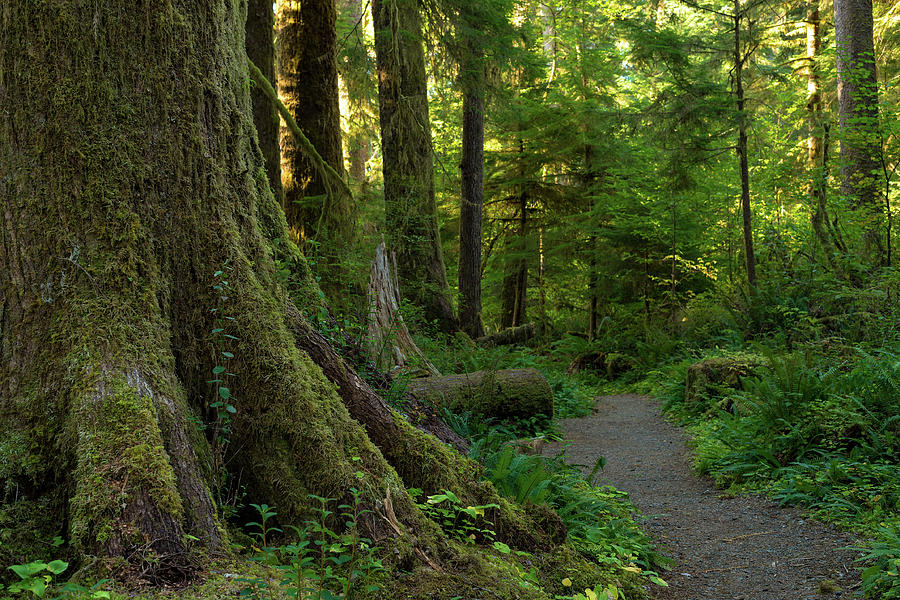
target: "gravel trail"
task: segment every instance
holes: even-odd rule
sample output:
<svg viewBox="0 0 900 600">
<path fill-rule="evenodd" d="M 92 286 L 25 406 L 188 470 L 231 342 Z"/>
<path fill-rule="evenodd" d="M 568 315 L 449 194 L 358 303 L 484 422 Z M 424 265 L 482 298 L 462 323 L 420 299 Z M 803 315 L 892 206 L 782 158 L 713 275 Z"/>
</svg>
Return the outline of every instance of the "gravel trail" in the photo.
<svg viewBox="0 0 900 600">
<path fill-rule="evenodd" d="M 599 455 L 607 457 L 601 480 L 629 493 L 633 502 L 648 520 L 643 525 L 667 556 L 675 560 L 671 571 L 660 573 L 671 587 L 652 589 L 654 600 L 791 600 L 850 599 L 859 582 L 853 561 L 859 553 L 840 548 L 858 544 L 852 537 L 806 518 L 799 510 L 782 508 L 760 497 L 726 497 L 709 479 L 696 476 L 691 469 L 691 456 L 685 432 L 663 420 L 657 402 L 641 395 L 617 395 L 598 398 L 594 416 L 562 421 L 567 437 L 569 462 L 591 466 Z"/>
</svg>

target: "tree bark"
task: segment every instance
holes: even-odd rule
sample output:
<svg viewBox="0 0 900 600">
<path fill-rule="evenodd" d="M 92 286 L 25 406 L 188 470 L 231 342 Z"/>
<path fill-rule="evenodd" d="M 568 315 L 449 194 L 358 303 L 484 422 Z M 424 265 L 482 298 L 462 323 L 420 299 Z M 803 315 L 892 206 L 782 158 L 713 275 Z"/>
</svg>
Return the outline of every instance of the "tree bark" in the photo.
<svg viewBox="0 0 900 600">
<path fill-rule="evenodd" d="M 423 308 L 426 319 L 435 320 L 444 332 L 453 332 L 459 328 L 451 303 L 439 233 L 434 192 L 431 133 L 428 106 L 421 17 L 417 0 L 374 0 L 373 4 L 382 140 L 385 206 L 389 249 L 397 253 L 400 288 L 402 295 L 414 304 Z"/>
<path fill-rule="evenodd" d="M 336 59 L 337 45 L 335 0 L 280 0 L 278 18 L 278 88 L 283 101 L 299 126 L 328 165 L 340 174 L 344 173 L 340 123 L 338 76 Z M 327 248 L 329 244 L 345 248 L 355 244 L 357 211 L 352 197 L 327 183 L 288 132 L 282 134 L 282 178 L 284 186 L 284 210 L 295 241 L 314 239 Z M 330 256 L 318 271 L 329 287 L 342 274 L 333 268 L 337 258 Z"/>
<path fill-rule="evenodd" d="M 481 250 L 482 235 L 484 136 L 484 71 L 483 58 L 474 41 L 469 46 L 468 64 L 464 65 L 463 86 L 463 114 L 460 215 L 460 250 L 458 276 L 460 329 L 475 339 L 485 334 L 481 316 Z"/>
<path fill-rule="evenodd" d="M 821 50 L 821 24 L 819 8 L 819 0 L 807 0 L 806 36 L 807 82 L 807 112 L 808 116 L 807 163 L 810 174 L 808 188 L 811 210 L 811 224 L 828 262 L 832 269 L 836 269 L 836 248 L 829 229 L 829 220 L 826 202 L 826 188 L 824 154 L 824 121 L 822 110 L 819 67 L 818 63 Z"/>
<path fill-rule="evenodd" d="M 527 183 L 521 183 L 522 188 L 518 197 L 518 225 L 515 237 L 510 245 L 512 257 L 507 256 L 506 265 L 506 273 L 502 282 L 501 299 L 501 328 L 519 327 L 526 322 L 527 316 L 526 309 L 528 277 L 528 263 L 526 258 L 528 226 L 528 202 Z M 524 155 L 524 142 L 520 140 L 520 155 Z"/>
<path fill-rule="evenodd" d="M 257 131 L 259 146 L 264 158 L 270 186 L 277 201 L 283 202 L 283 192 L 281 178 L 281 154 L 279 138 L 280 118 L 276 107 L 264 92 L 256 86 L 251 91 L 254 122 Z M 275 16 L 272 0 L 249 0 L 246 28 L 246 47 L 247 55 L 269 82 L 276 82 L 275 42 L 274 38 Z"/>
<path fill-rule="evenodd" d="M 835 35 L 837 54 L 839 122 L 841 133 L 841 192 L 859 212 L 863 231 L 863 259 L 870 264 L 880 265 L 884 259 L 881 234 L 884 212 L 878 194 L 879 185 L 878 180 L 880 144 L 878 136 L 878 96 L 873 36 L 873 9 L 871 0 L 834 0 Z"/>
<path fill-rule="evenodd" d="M 186 533 L 210 551 L 223 545 L 213 497 L 226 498 L 243 488 L 249 500 L 275 505 L 284 523 L 302 523 L 309 507 L 309 494 L 347 500 L 350 488 L 366 490 L 365 502 L 376 511 L 364 526 L 372 539 L 404 535 L 399 561 L 411 560 L 440 546 L 442 537 L 408 499 L 407 486 L 456 488 L 469 503 L 500 503 L 497 531 L 531 547 L 550 542 L 479 477 L 478 467 L 389 411 L 321 341 L 313 343 L 296 305 L 315 310 L 321 297 L 273 196 L 255 139 L 244 42 L 247 4 L 219 1 L 170 5 L 155 11 L 125 0 L 106 4 L 103 11 L 75 0 L 52 3 L 15 3 L 0 11 L 0 97 L 8 110 L 0 121 L 0 299 L 0 515 L 19 514 L 23 520 L 2 524 L 23 531 L 38 528 L 69 539 L 77 555 L 120 558 L 145 570 L 151 579 L 183 574 L 192 563 Z M 288 299 L 278 274 L 286 266 L 301 284 Z M 224 425 L 216 403 L 224 398 L 235 411 Z M 221 433 L 221 461 L 208 437 Z M 385 457 L 396 457 L 397 471 Z"/>
<path fill-rule="evenodd" d="M 367 342 L 368 350 L 378 368 L 389 372 L 398 367 L 404 369 L 411 367 L 416 363 L 431 375 L 441 375 L 438 371 L 422 352 L 413 340 L 400 312 L 400 298 L 396 276 L 396 256 L 388 252 L 383 241 L 376 249 L 376 254 L 371 266 L 368 293 L 368 329 Z"/>
</svg>

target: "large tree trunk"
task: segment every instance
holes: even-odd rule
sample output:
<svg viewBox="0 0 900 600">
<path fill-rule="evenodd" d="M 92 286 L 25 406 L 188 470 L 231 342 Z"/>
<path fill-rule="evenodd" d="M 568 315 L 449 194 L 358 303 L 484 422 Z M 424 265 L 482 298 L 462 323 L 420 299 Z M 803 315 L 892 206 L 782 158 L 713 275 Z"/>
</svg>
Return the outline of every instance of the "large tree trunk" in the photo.
<svg viewBox="0 0 900 600">
<path fill-rule="evenodd" d="M 484 73 L 483 56 L 475 41 L 469 43 L 468 63 L 464 65 L 463 83 L 464 89 L 461 176 L 460 221 L 460 250 L 458 279 L 460 328 L 474 339 L 485 334 L 481 316 L 482 294 L 481 278 L 483 189 L 484 151 Z"/>
<path fill-rule="evenodd" d="M 451 303 L 439 233 L 434 191 L 432 156 L 432 143 L 426 87 L 426 79 L 421 17 L 417 0 L 375 0 L 373 4 L 382 140 L 385 207 L 389 248 L 397 254 L 400 286 L 403 296 L 423 309 L 427 320 L 436 320 L 443 331 L 452 333 L 458 326 Z"/>
<path fill-rule="evenodd" d="M 807 146 L 808 150 L 807 163 L 810 174 L 808 189 L 811 211 L 811 222 L 815 235 L 830 266 L 836 270 L 836 248 L 829 227 L 829 220 L 826 202 L 826 188 L 824 154 L 824 124 L 819 68 L 819 59 L 821 48 L 821 24 L 819 6 L 819 0 L 807 0 L 806 36 L 807 48 L 806 52 L 807 66 L 807 97 L 808 129 Z"/>
<path fill-rule="evenodd" d="M 270 187 L 278 203 L 283 202 L 283 192 L 281 178 L 281 155 L 279 139 L 280 119 L 277 108 L 264 92 L 258 86 L 251 89 L 254 122 L 258 135 L 259 146 L 264 158 Z M 275 17 L 272 0 L 249 0 L 246 28 L 246 47 L 247 55 L 269 82 L 276 82 L 276 69 L 274 35 Z"/>
<path fill-rule="evenodd" d="M 874 53 L 872 0 L 834 0 L 835 38 L 837 53 L 839 119 L 841 134 L 841 193 L 859 210 L 863 232 L 863 259 L 870 264 L 879 265 L 883 259 L 881 234 L 883 211 L 878 194 L 878 157 L 880 150 L 878 134 L 878 94 Z"/>
<path fill-rule="evenodd" d="M 281 97 L 299 126 L 327 164 L 340 174 L 344 173 L 340 123 L 338 76 L 336 60 L 337 45 L 335 0 L 280 0 L 278 18 L 278 86 Z M 356 239 L 357 210 L 352 197 L 327 183 L 288 132 L 282 134 L 282 178 L 284 185 L 284 209 L 295 240 L 315 239 L 326 252 L 323 263 L 317 271 L 330 289 L 343 274 L 334 266 L 337 262 L 328 247 L 350 247 Z"/>
<path fill-rule="evenodd" d="M 398 417 L 312 334 L 280 284 L 276 263 L 289 266 L 306 286 L 294 290 L 294 301 L 315 309 L 319 293 L 296 246 L 287 240 L 287 223 L 270 190 L 254 134 L 244 42 L 246 5 L 226 2 L 189 3 L 150 10 L 130 2 L 106 3 L 102 12 L 75 0 L 51 4 L 15 3 L 0 11 L 0 96 L 8 110 L 0 121 L 0 209 L 0 484 L 2 509 L 2 526 L 30 531 L 32 524 L 69 539 L 77 554 L 121 558 L 145 567 L 158 578 L 181 572 L 188 560 L 185 533 L 214 550 L 222 544 L 213 498 L 243 488 L 249 500 L 275 505 L 283 522 L 303 522 L 311 494 L 346 499 L 351 487 L 365 490 L 376 517 L 365 522 L 372 538 L 405 535 L 401 559 L 419 557 L 443 539 L 409 500 L 406 486 L 455 489 L 473 503 L 498 502 L 497 529 L 519 544 L 549 544 L 516 509 L 499 500 L 491 485 L 478 481 L 479 468 Z M 394 519 L 380 518 L 387 498 L 392 498 Z M 210 385 L 218 367 L 225 367 L 224 382 Z M 215 405 L 224 398 L 233 415 Z"/>
</svg>

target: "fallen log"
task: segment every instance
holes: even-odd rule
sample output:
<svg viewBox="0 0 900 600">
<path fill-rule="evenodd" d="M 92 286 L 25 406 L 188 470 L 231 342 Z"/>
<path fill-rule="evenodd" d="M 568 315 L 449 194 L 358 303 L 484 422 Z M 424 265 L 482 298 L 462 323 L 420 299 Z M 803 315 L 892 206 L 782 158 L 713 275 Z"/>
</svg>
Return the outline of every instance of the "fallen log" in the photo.
<svg viewBox="0 0 900 600">
<path fill-rule="evenodd" d="M 494 346 L 523 344 L 535 335 L 536 327 L 534 323 L 529 323 L 521 326 L 508 328 L 495 333 L 480 337 L 475 340 L 477 344 Z"/>
<path fill-rule="evenodd" d="M 540 372 L 532 368 L 495 371 L 480 371 L 475 373 L 413 379 L 409 383 L 409 396 L 425 404 L 458 412 L 468 411 L 487 417 L 503 418 L 541 416 L 553 417 L 553 392 L 548 382 Z"/>
</svg>

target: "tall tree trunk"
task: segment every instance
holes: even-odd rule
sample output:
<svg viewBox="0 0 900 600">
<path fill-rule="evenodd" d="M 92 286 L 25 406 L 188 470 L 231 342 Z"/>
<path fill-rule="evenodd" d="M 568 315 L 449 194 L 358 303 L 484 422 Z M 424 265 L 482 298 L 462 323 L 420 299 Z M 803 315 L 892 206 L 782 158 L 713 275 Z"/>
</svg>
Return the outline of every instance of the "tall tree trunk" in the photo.
<svg viewBox="0 0 900 600">
<path fill-rule="evenodd" d="M 280 119 L 277 109 L 263 91 L 256 87 L 251 90 L 254 122 L 258 135 L 259 146 L 264 158 L 270 187 L 279 203 L 283 200 L 283 191 L 281 179 L 281 159 L 279 137 Z M 274 34 L 275 16 L 272 0 L 249 0 L 246 28 L 246 50 L 248 56 L 270 82 L 276 82 L 276 68 Z"/>
<path fill-rule="evenodd" d="M 829 220 L 826 202 L 826 189 L 824 155 L 824 128 L 819 68 L 818 63 L 821 47 L 819 0 L 807 0 L 806 35 L 807 83 L 807 95 L 808 131 L 807 144 L 808 152 L 807 163 L 810 174 L 808 188 L 811 210 L 811 224 L 828 262 L 832 269 L 836 268 L 836 250 L 829 228 Z"/>
<path fill-rule="evenodd" d="M 439 233 L 433 180 L 432 143 L 428 105 L 421 17 L 417 0 L 375 0 L 373 4 L 382 140 L 385 207 L 390 249 L 397 253 L 401 293 L 415 305 L 423 307 L 427 319 L 436 320 L 443 331 L 452 333 L 458 326 L 451 303 Z"/>
<path fill-rule="evenodd" d="M 464 65 L 463 82 L 464 87 L 461 174 L 460 223 L 460 250 L 458 279 L 460 328 L 474 339 L 485 335 L 481 315 L 481 278 L 483 186 L 484 136 L 484 71 L 483 58 L 474 41 L 469 44 L 468 64 Z"/>
<path fill-rule="evenodd" d="M 102 11 L 77 0 L 60 0 L 51 4 L 17 2 L 0 11 L 0 94 L 7 109 L 0 125 L 0 273 L 0 525 L 28 532 L 37 527 L 67 538 L 80 555 L 122 558 L 159 578 L 182 572 L 189 559 L 185 533 L 212 550 L 223 544 L 210 488 L 244 488 L 249 499 L 276 505 L 283 523 L 300 523 L 309 507 L 309 494 L 348 500 L 351 486 L 364 491 L 367 506 L 394 510 L 364 524 L 373 539 L 405 535 L 399 559 L 414 561 L 437 548 L 442 535 L 422 517 L 407 495 L 406 487 L 457 489 L 472 504 L 498 503 L 497 531 L 527 545 L 543 544 L 532 523 L 480 480 L 478 467 L 415 429 L 385 405 L 306 323 L 294 301 L 314 310 L 319 292 L 297 247 L 288 240 L 286 221 L 270 190 L 254 134 L 244 42 L 246 4 L 217 1 L 171 5 L 153 10 L 126 0 L 106 2 Z M 289 266 L 304 285 L 289 300 L 280 284 L 275 263 Z M 226 460 L 217 461 L 207 436 L 219 431 Z M 227 478 L 213 471 L 218 463 L 227 465 Z"/>
<path fill-rule="evenodd" d="M 860 213 L 863 230 L 863 259 L 871 264 L 879 265 L 884 260 L 881 236 L 883 211 L 878 195 L 879 146 L 878 131 L 878 94 L 874 53 L 872 0 L 834 0 L 835 34 L 837 53 L 839 119 L 841 134 L 841 192 Z"/>
<path fill-rule="evenodd" d="M 737 153 L 739 157 L 741 188 L 741 205 L 745 262 L 748 282 L 752 290 L 757 284 L 755 257 L 752 234 L 752 221 L 749 179 L 747 127 L 747 115 L 745 111 L 745 100 L 743 86 L 742 72 L 744 63 L 748 56 L 743 55 L 741 37 L 741 23 L 743 19 L 743 13 L 740 6 L 740 0 L 734 0 L 733 6 L 734 10 L 734 50 L 733 55 L 734 67 L 734 90 L 736 101 L 738 125 L 738 136 Z"/>
<path fill-rule="evenodd" d="M 327 164 L 340 174 L 344 173 L 341 137 L 338 77 L 336 59 L 337 45 L 335 0 L 280 0 L 278 4 L 278 86 L 281 97 L 297 123 Z M 356 241 L 356 208 L 352 198 L 339 190 L 332 189 L 322 178 L 288 131 L 282 131 L 282 178 L 284 186 L 284 210 L 295 241 L 314 239 L 326 245 L 332 243 L 345 249 Z M 319 272 L 328 283 L 335 260 L 330 256 Z"/>
</svg>

